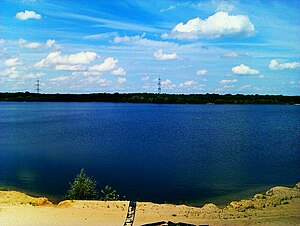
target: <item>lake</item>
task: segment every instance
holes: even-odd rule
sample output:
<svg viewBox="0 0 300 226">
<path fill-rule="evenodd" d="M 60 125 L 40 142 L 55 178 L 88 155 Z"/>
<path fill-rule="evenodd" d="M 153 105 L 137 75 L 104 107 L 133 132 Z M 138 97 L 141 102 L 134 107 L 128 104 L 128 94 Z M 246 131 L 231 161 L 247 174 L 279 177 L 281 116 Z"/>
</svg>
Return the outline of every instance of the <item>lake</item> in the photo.
<svg viewBox="0 0 300 226">
<path fill-rule="evenodd" d="M 97 180 L 99 189 L 108 184 L 128 199 L 146 201 L 180 203 L 185 202 L 199 205 L 211 201 L 222 205 L 233 199 L 249 197 L 260 191 L 264 191 L 275 185 L 294 185 L 300 178 L 300 106 L 286 105 L 175 105 L 153 104 L 105 103 L 32 103 L 0 102 L 0 185 L 35 194 L 48 196 L 54 200 L 62 199 L 69 187 L 69 183 L 82 168 Z"/>
</svg>

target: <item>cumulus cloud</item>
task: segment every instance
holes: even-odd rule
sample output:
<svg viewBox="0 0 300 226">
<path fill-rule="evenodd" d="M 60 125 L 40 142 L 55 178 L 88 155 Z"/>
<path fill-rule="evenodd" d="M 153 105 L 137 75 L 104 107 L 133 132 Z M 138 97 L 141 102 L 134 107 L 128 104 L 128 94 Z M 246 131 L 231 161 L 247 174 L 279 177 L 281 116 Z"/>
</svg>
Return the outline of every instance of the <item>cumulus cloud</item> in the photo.
<svg viewBox="0 0 300 226">
<path fill-rule="evenodd" d="M 28 43 L 23 46 L 24 47 L 30 49 L 37 49 L 41 47 L 41 44 L 37 42 L 30 42 L 32 43 Z"/>
<path fill-rule="evenodd" d="M 162 90 L 163 89 L 170 90 L 175 88 L 177 86 L 169 79 L 168 79 L 161 81 Z"/>
<path fill-rule="evenodd" d="M 111 74 L 116 75 L 126 75 L 126 71 L 121 67 L 118 67 L 118 68 L 112 71 Z"/>
<path fill-rule="evenodd" d="M 1 77 L 2 76 L 6 76 L 12 79 L 19 78 L 20 76 L 19 72 L 18 72 L 16 67 L 12 67 L 5 69 L 6 70 L 0 72 Z"/>
<path fill-rule="evenodd" d="M 224 80 L 218 81 L 222 84 L 229 84 L 238 82 L 238 80 L 236 79 L 232 79 L 234 80 Z"/>
<path fill-rule="evenodd" d="M 143 39 L 146 35 L 146 33 L 141 34 L 143 35 L 128 36 L 124 36 L 124 37 L 117 36 L 114 38 L 114 42 L 117 43 L 128 43 L 139 40 Z"/>
<path fill-rule="evenodd" d="M 90 67 L 89 66 L 89 71 L 97 71 L 102 72 L 112 70 L 116 68 L 118 61 L 118 59 L 115 59 L 111 57 L 110 57 L 106 59 L 105 59 L 103 63 L 101 64 L 94 65 Z"/>
<path fill-rule="evenodd" d="M 182 87 L 190 87 L 198 84 L 198 82 L 191 80 L 187 81 L 186 81 L 182 83 L 181 82 L 179 86 Z"/>
<path fill-rule="evenodd" d="M 4 62 L 4 64 L 5 66 L 10 67 L 22 64 L 20 63 L 18 58 L 12 58 L 7 60 Z"/>
<path fill-rule="evenodd" d="M 35 64 L 34 66 L 38 68 L 51 66 L 52 65 L 56 66 L 59 65 L 63 65 L 56 68 L 59 69 L 64 69 L 68 67 L 67 65 L 71 67 L 70 65 L 84 65 L 89 64 L 95 60 L 99 57 L 97 53 L 93 52 L 79 52 L 74 54 L 66 55 L 62 55 L 60 51 L 56 51 L 48 54 L 48 56 Z M 79 67 L 83 67 L 81 66 L 76 66 L 78 67 L 73 67 L 79 69 Z"/>
<path fill-rule="evenodd" d="M 175 60 L 179 59 L 176 53 L 174 52 L 175 53 L 166 54 L 168 53 L 163 53 L 163 50 L 161 49 L 157 50 L 159 51 L 154 52 L 154 56 L 156 60 L 162 61 L 167 60 Z"/>
<path fill-rule="evenodd" d="M 29 42 L 26 40 L 22 38 L 20 38 L 17 42 L 18 45 L 22 48 L 33 49 L 37 49 L 41 47 L 42 46 L 41 43 L 37 42 Z"/>
<path fill-rule="evenodd" d="M 118 77 L 117 80 L 118 83 L 121 84 L 125 83 L 126 82 L 126 78 Z"/>
<path fill-rule="evenodd" d="M 243 75 L 254 75 L 259 74 L 259 71 L 252 69 L 249 67 L 243 64 L 238 65 L 240 66 L 236 66 L 232 68 L 232 72 L 236 74 Z"/>
<path fill-rule="evenodd" d="M 198 70 L 197 73 L 197 75 L 205 75 L 209 72 L 206 70 Z"/>
<path fill-rule="evenodd" d="M 198 17 L 190 20 L 185 24 L 182 22 L 176 25 L 172 30 L 170 34 L 163 34 L 161 38 L 186 39 L 213 38 L 230 37 L 246 37 L 251 36 L 255 34 L 255 28 L 246 15 L 230 15 L 226 12 L 221 11 L 216 13 L 208 18 L 203 20 Z"/>
<path fill-rule="evenodd" d="M 273 61 L 272 59 L 269 65 L 269 68 L 272 70 L 277 70 L 294 69 L 300 67 L 300 62 L 291 62 L 279 64 L 277 60 L 273 59 Z"/>
<path fill-rule="evenodd" d="M 41 19 L 42 16 L 33 11 L 26 10 L 23 12 L 19 12 L 16 14 L 16 18 L 20 20 L 36 19 Z"/>
</svg>

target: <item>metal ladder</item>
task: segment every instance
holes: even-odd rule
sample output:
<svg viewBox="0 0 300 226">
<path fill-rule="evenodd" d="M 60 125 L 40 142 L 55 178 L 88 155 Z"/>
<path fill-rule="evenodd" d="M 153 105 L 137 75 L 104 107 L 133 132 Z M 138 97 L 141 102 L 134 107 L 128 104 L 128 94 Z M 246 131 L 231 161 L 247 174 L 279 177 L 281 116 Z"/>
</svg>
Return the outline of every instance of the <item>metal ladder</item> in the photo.
<svg viewBox="0 0 300 226">
<path fill-rule="evenodd" d="M 130 201 L 129 203 L 128 210 L 125 222 L 123 226 L 132 226 L 134 221 L 135 214 L 136 208 L 136 202 L 134 201 Z"/>
</svg>

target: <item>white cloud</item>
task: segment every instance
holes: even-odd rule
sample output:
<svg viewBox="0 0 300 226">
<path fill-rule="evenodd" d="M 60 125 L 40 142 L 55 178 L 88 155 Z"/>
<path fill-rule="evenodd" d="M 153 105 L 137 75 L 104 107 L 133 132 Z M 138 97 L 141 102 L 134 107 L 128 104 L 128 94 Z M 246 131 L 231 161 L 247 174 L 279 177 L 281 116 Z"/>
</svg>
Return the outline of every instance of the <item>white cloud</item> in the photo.
<svg viewBox="0 0 300 226">
<path fill-rule="evenodd" d="M 236 74 L 244 75 L 248 74 L 251 75 L 259 74 L 259 71 L 252 69 L 249 67 L 243 64 L 238 65 L 240 66 L 236 66 L 232 68 L 232 72 Z"/>
<path fill-rule="evenodd" d="M 237 79 L 232 79 L 234 80 L 224 80 L 218 81 L 222 84 L 227 84 L 239 82 L 238 81 Z"/>
<path fill-rule="evenodd" d="M 193 86 L 198 84 L 198 82 L 192 80 L 186 81 L 182 83 L 181 82 L 179 86 L 182 87 L 188 87 Z"/>
<path fill-rule="evenodd" d="M 22 77 L 22 78 L 27 79 L 32 79 L 39 78 L 46 75 L 44 74 L 46 73 L 42 73 L 41 72 L 37 73 L 29 73 L 23 76 Z"/>
<path fill-rule="evenodd" d="M 16 18 L 20 20 L 35 19 L 41 19 L 41 15 L 36 13 L 37 12 L 26 10 L 23 12 L 19 12 L 16 14 Z"/>
<path fill-rule="evenodd" d="M 48 56 L 35 64 L 34 66 L 39 68 L 44 67 L 46 67 L 52 65 L 78 65 L 82 64 L 85 65 L 90 63 L 99 58 L 98 54 L 94 52 L 79 52 L 74 54 L 66 55 L 61 55 L 61 51 L 55 51 L 57 52 L 52 52 L 48 54 Z M 64 66 L 60 67 L 64 69 Z"/>
<path fill-rule="evenodd" d="M 47 39 L 46 45 L 48 48 L 52 48 L 56 42 L 57 41 L 53 40 L 49 39 L 48 41 Z"/>
<path fill-rule="evenodd" d="M 238 53 L 234 52 L 227 52 L 229 53 L 225 53 L 224 56 L 224 57 L 233 58 L 238 57 Z"/>
<path fill-rule="evenodd" d="M 255 27 L 250 21 L 248 17 L 244 15 L 240 15 L 232 16 L 225 12 L 218 12 L 213 15 L 203 20 L 198 17 L 190 20 L 185 24 L 182 22 L 176 25 L 173 29 L 170 34 L 163 34 L 162 38 L 187 39 L 211 38 L 232 37 L 246 37 L 254 35 L 255 31 Z"/>
<path fill-rule="evenodd" d="M 104 33 L 96 34 L 84 36 L 83 39 L 86 39 L 95 40 L 109 38 L 109 37 L 117 35 L 117 32 L 108 32 Z"/>
<path fill-rule="evenodd" d="M 223 87 L 215 89 L 217 90 L 215 91 L 222 91 L 234 88 L 236 86 L 232 85 L 224 85 Z"/>
<path fill-rule="evenodd" d="M 126 82 L 126 78 L 118 77 L 117 80 L 118 83 L 121 84 L 125 83 Z"/>
<path fill-rule="evenodd" d="M 224 11 L 229 12 L 235 9 L 235 6 L 231 3 L 227 1 L 213 0 L 212 0 L 212 4 L 216 6 L 216 11 Z"/>
<path fill-rule="evenodd" d="M 121 67 L 118 67 L 118 68 L 112 71 L 111 74 L 116 75 L 126 75 L 126 71 Z"/>
<path fill-rule="evenodd" d="M 88 77 L 84 80 L 82 80 L 83 82 L 92 83 L 100 84 L 100 86 L 104 86 L 108 85 L 108 82 L 110 82 L 106 79 L 97 77 Z"/>
<path fill-rule="evenodd" d="M 290 81 L 289 84 L 292 85 L 296 83 L 295 81 Z"/>
<path fill-rule="evenodd" d="M 55 65 L 55 70 L 62 71 L 81 71 L 86 69 L 87 68 L 83 65 L 78 64 L 80 65 L 61 64 L 57 64 L 59 65 Z"/>
<path fill-rule="evenodd" d="M 198 70 L 197 73 L 197 75 L 205 75 L 209 72 L 206 70 Z"/>
<path fill-rule="evenodd" d="M 0 73 L 1 76 L 7 76 L 12 79 L 19 78 L 20 76 L 19 72 L 18 72 L 16 67 L 12 67 L 8 68 L 1 72 Z"/>
<path fill-rule="evenodd" d="M 5 40 L 4 39 L 0 39 L 0 45 L 5 43 Z"/>
<path fill-rule="evenodd" d="M 115 59 L 111 57 L 110 57 L 106 59 L 105 59 L 103 63 L 101 64 L 94 65 L 89 68 L 89 71 L 98 71 L 100 72 L 112 70 L 116 68 L 118 61 L 118 59 Z"/>
<path fill-rule="evenodd" d="M 166 12 L 174 9 L 178 6 L 174 5 L 170 5 L 170 6 L 164 9 L 160 9 L 160 12 Z"/>
<path fill-rule="evenodd" d="M 189 5 L 192 5 L 191 1 L 184 1 L 180 2 L 174 5 L 171 5 L 166 8 L 159 9 L 161 10 L 159 11 L 163 13 L 164 12 L 165 12 L 176 9 L 176 8 L 180 8 L 185 7 Z"/>
<path fill-rule="evenodd" d="M 144 77 L 142 77 L 141 80 L 146 81 L 148 81 L 150 77 L 148 76 Z"/>
<path fill-rule="evenodd" d="M 168 54 L 164 53 L 163 52 L 161 48 L 160 50 L 159 50 L 155 52 L 154 51 L 154 55 L 155 59 L 160 61 L 167 60 L 175 60 L 179 59 L 176 53 L 175 52 L 173 53 Z"/>
<path fill-rule="evenodd" d="M 143 39 L 146 35 L 146 33 L 141 34 L 143 35 L 128 36 L 124 36 L 124 37 L 117 36 L 114 38 L 114 42 L 117 43 L 128 43 L 139 40 Z"/>
<path fill-rule="evenodd" d="M 103 73 L 95 71 L 94 71 L 76 71 L 72 72 L 72 75 L 75 76 L 91 76 L 89 75 L 99 76 Z"/>
<path fill-rule="evenodd" d="M 278 70 L 293 69 L 300 67 L 300 62 L 294 62 L 279 64 L 277 60 L 273 59 L 273 61 L 272 59 L 269 65 L 269 68 L 272 70 Z"/>
<path fill-rule="evenodd" d="M 28 41 L 22 38 L 20 38 L 17 43 L 21 48 L 33 49 L 37 49 L 41 47 L 42 45 L 38 42 L 26 42 Z"/>
<path fill-rule="evenodd" d="M 19 58 L 13 58 L 6 60 L 4 63 L 5 66 L 10 67 L 14 66 L 19 65 L 21 64 L 18 59 Z"/>
<path fill-rule="evenodd" d="M 55 82 L 60 81 L 64 81 L 69 79 L 71 77 L 67 76 L 61 76 L 57 77 L 49 79 L 49 81 Z"/>
<path fill-rule="evenodd" d="M 240 89 L 241 90 L 245 89 L 249 89 L 253 86 L 249 85 L 243 85 L 245 86 L 241 86 Z"/>
<path fill-rule="evenodd" d="M 167 80 L 161 81 L 162 90 L 163 89 L 170 90 L 175 88 L 177 86 L 169 79 L 165 79 Z"/>
<path fill-rule="evenodd" d="M 37 42 L 30 42 L 32 43 L 28 43 L 23 46 L 24 48 L 33 49 L 37 49 L 41 47 L 41 44 Z"/>
</svg>

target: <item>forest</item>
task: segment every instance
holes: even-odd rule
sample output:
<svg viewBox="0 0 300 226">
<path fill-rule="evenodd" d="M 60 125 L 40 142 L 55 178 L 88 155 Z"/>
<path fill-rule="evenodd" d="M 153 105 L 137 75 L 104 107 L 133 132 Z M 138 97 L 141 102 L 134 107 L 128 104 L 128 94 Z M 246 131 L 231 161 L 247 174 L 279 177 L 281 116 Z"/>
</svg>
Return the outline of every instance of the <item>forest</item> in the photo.
<svg viewBox="0 0 300 226">
<path fill-rule="evenodd" d="M 223 95 L 217 94 L 166 94 L 144 93 L 103 93 L 81 94 L 41 94 L 26 92 L 20 92 L 10 93 L 6 92 L 4 93 L 0 93 L 0 101 L 32 102 L 110 102 L 133 103 L 153 103 L 176 104 L 300 104 L 300 96 L 267 95 L 257 95 L 259 94 L 252 95 L 234 94 L 236 95 L 228 94 Z"/>
</svg>

